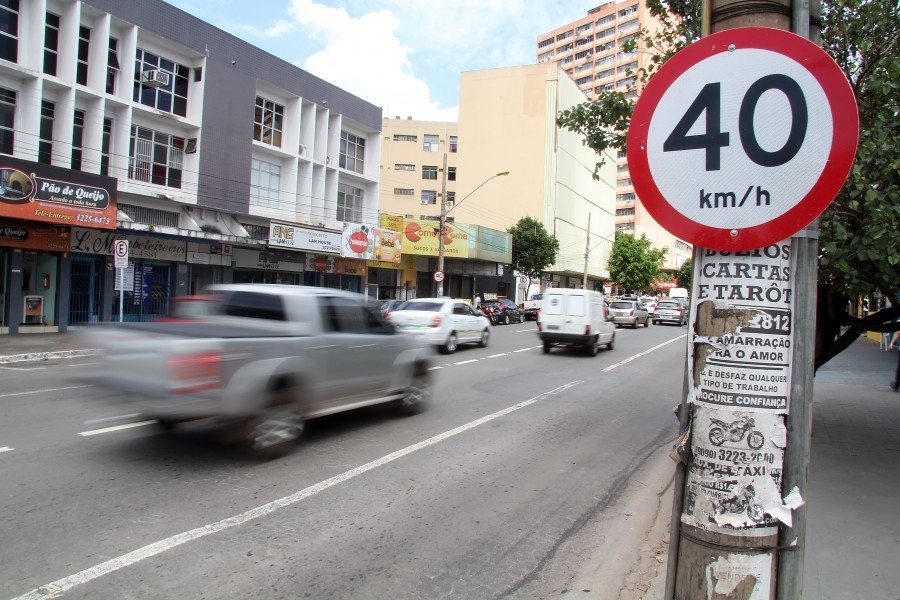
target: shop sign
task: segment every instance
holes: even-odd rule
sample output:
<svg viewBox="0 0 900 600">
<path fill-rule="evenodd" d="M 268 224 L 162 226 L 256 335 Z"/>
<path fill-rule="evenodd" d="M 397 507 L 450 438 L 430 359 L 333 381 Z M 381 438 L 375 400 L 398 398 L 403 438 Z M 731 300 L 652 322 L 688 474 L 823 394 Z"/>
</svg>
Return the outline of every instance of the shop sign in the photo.
<svg viewBox="0 0 900 600">
<path fill-rule="evenodd" d="M 70 229 L 67 227 L 47 225 L 38 225 L 31 223 L 22 223 L 4 220 L 0 220 L 0 246 L 36 250 L 58 251 L 67 252 L 70 247 Z"/>
<path fill-rule="evenodd" d="M 116 196 L 117 181 L 112 178 L 3 156 L 0 160 L 0 206 L 5 216 L 64 225 L 109 229 L 116 229 Z"/>
<path fill-rule="evenodd" d="M 234 267 L 241 268 L 300 273 L 304 272 L 304 254 L 293 252 L 270 249 L 263 250 L 242 248 L 236 247 L 232 249 Z"/>
<path fill-rule="evenodd" d="M 185 262 L 186 258 L 186 242 L 175 240 L 145 236 L 137 236 L 79 228 L 73 228 L 70 251 L 93 254 L 114 255 L 115 240 L 126 239 L 130 242 L 129 255 L 131 259 L 152 259 Z"/>
<path fill-rule="evenodd" d="M 341 274 L 348 275 L 365 276 L 366 262 L 364 261 L 348 258 L 339 258 L 337 264 L 337 272 Z"/>
<path fill-rule="evenodd" d="M 315 272 L 333 273 L 337 272 L 337 266 L 338 262 L 336 257 L 332 256 L 318 255 L 310 255 L 312 254 L 306 256 L 305 270 Z"/>
<path fill-rule="evenodd" d="M 394 217 L 382 217 L 381 226 L 389 229 L 402 232 L 401 242 L 404 254 L 435 256 L 439 256 L 440 240 L 438 233 L 440 225 L 438 220 L 423 220 L 401 219 Z M 460 258 L 469 258 L 469 248 L 470 226 L 462 223 L 446 223 L 443 237 L 444 251 L 445 257 Z"/>
<path fill-rule="evenodd" d="M 400 263 L 401 253 L 401 244 L 402 236 L 399 232 L 377 227 L 353 223 L 345 223 L 342 235 L 341 255 L 346 258 L 353 258 L 367 260 L 372 260 L 396 264 Z"/>
<path fill-rule="evenodd" d="M 272 222 L 270 226 L 268 245 L 274 247 L 337 254 L 341 254 L 341 236 L 340 232 L 308 228 L 296 225 L 277 223 Z"/>
<path fill-rule="evenodd" d="M 221 244 L 212 244 L 192 242 L 187 243 L 186 263 L 209 265 L 220 265 L 231 266 L 231 257 L 223 254 L 223 249 Z"/>
</svg>

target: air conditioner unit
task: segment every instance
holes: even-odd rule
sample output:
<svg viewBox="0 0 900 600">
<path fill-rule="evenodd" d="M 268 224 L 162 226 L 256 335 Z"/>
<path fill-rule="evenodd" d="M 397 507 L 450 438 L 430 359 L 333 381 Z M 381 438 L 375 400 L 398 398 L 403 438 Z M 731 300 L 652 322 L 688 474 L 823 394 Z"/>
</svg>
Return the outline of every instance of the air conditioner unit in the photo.
<svg viewBox="0 0 900 600">
<path fill-rule="evenodd" d="M 159 87 L 168 86 L 170 82 L 170 74 L 166 72 L 158 70 L 150 70 L 142 72 L 141 83 L 150 87 Z"/>
<path fill-rule="evenodd" d="M 185 149 L 185 154 L 191 154 L 196 153 L 197 149 L 197 144 L 198 138 L 188 138 L 186 142 Z"/>
</svg>

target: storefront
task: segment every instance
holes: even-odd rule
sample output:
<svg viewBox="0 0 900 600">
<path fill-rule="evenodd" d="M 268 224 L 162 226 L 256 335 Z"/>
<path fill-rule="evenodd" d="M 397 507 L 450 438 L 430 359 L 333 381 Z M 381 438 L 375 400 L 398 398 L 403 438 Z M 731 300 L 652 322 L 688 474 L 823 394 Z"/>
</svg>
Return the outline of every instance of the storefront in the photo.
<svg viewBox="0 0 900 600">
<path fill-rule="evenodd" d="M 72 237 L 75 230 L 98 231 L 116 228 L 116 181 L 111 178 L 5 157 L 0 162 L 0 206 L 4 218 L 0 222 L 0 333 L 34 333 L 66 330 L 73 312 L 90 311 L 91 302 L 98 302 L 99 296 L 91 297 L 95 279 L 103 269 L 103 264 L 81 263 L 73 264 L 71 252 Z M 78 305 L 73 307 L 71 297 L 73 271 L 79 274 L 77 286 L 86 288 L 84 294 L 78 296 Z"/>
</svg>

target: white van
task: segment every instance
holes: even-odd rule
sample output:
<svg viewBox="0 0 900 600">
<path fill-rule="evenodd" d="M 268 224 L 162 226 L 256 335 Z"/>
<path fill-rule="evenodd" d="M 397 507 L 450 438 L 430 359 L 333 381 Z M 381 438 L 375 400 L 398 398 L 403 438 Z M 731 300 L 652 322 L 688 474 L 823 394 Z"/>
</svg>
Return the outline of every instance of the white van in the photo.
<svg viewBox="0 0 900 600">
<path fill-rule="evenodd" d="M 554 345 L 582 346 L 590 355 L 597 355 L 599 345 L 605 345 L 607 349 L 612 350 L 614 345 L 615 326 L 607 320 L 604 299 L 599 292 L 589 290 L 562 288 L 553 288 L 545 291 L 537 321 L 539 334 L 543 344 L 543 352 L 548 354 Z"/>
<path fill-rule="evenodd" d="M 689 296 L 689 291 L 685 288 L 671 288 L 668 292 L 668 297 L 672 299 L 676 299 L 686 301 Z"/>
</svg>

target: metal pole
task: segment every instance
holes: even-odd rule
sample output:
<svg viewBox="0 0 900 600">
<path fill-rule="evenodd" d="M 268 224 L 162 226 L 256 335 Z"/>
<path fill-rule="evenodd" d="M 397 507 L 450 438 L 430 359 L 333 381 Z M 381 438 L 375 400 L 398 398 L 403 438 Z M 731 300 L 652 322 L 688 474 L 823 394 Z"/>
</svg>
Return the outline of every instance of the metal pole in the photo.
<svg viewBox="0 0 900 600">
<path fill-rule="evenodd" d="M 119 282 L 119 322 L 123 322 L 124 293 L 124 268 L 118 268 L 117 271 Z"/>
<path fill-rule="evenodd" d="M 448 156 L 446 151 L 443 156 L 442 185 L 441 191 L 440 216 L 440 223 L 438 235 L 439 238 L 438 271 L 444 272 L 444 233 L 446 222 L 446 216 L 447 212 L 446 203 L 447 169 Z M 437 283 L 436 292 L 437 297 L 443 297 L 443 281 Z"/>
<path fill-rule="evenodd" d="M 587 228 L 587 236 L 585 249 L 584 262 L 583 285 L 583 289 L 587 289 L 588 275 L 588 260 L 590 248 L 590 225 L 591 215 L 590 211 L 588 215 Z"/>
</svg>

